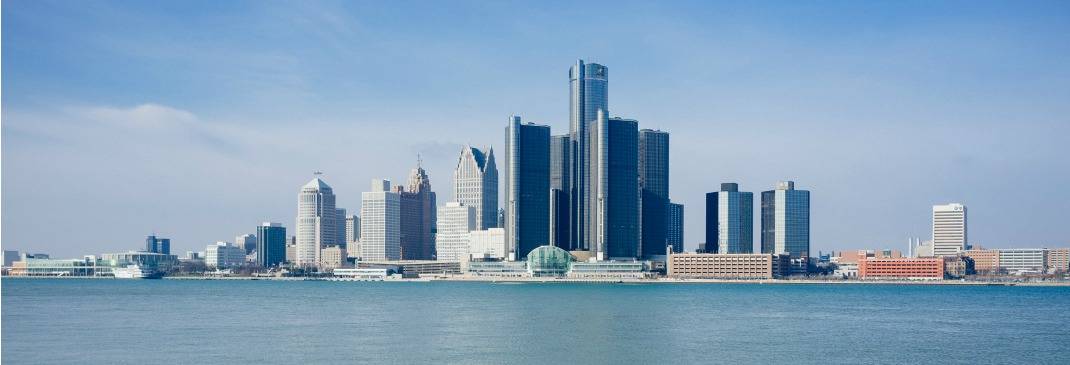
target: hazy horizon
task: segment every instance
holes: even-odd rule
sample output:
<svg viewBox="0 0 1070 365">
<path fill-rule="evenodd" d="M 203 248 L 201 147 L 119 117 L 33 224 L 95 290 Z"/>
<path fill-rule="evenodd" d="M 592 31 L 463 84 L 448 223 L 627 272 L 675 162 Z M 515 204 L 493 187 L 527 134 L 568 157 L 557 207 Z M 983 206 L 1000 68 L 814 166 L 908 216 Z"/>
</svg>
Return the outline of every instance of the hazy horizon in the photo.
<svg viewBox="0 0 1070 365">
<path fill-rule="evenodd" d="M 172 239 L 172 253 L 199 251 L 215 241 L 232 241 L 264 221 L 281 222 L 293 235 L 298 190 L 319 170 L 349 214 L 359 213 L 360 195 L 376 177 L 403 184 L 420 154 L 441 206 L 452 199 L 452 172 L 462 145 L 493 146 L 501 167 L 504 130 L 509 115 L 551 126 L 553 135 L 568 132 L 568 68 L 579 58 L 609 67 L 609 114 L 638 120 L 641 126 L 670 132 L 670 199 L 685 205 L 685 240 L 688 251 L 704 240 L 704 195 L 725 182 L 739 182 L 741 191 L 761 192 L 786 179 L 811 192 L 811 251 L 890 248 L 906 251 L 908 237 L 929 238 L 931 205 L 960 201 L 968 207 L 969 243 L 989 247 L 1068 247 L 1070 242 L 1066 220 L 1070 191 L 1058 184 L 1070 177 L 1070 40 L 1070 2 L 674 2 L 670 4 L 643 2 L 392 2 L 388 3 L 235 1 L 125 2 L 5 1 L 2 14 L 2 248 L 71 257 L 141 248 L 150 232 Z"/>
</svg>

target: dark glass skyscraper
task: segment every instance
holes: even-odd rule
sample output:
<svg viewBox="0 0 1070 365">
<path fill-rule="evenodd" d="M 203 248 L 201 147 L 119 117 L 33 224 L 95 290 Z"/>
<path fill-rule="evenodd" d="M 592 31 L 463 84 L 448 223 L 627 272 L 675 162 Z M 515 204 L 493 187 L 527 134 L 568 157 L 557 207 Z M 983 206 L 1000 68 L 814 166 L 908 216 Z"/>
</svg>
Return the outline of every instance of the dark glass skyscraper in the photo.
<svg viewBox="0 0 1070 365">
<path fill-rule="evenodd" d="M 520 260 L 524 259 L 528 253 L 537 247 L 550 244 L 550 179 L 551 174 L 550 127 L 528 123 L 522 123 L 519 116 L 510 117 L 509 125 L 506 129 L 505 192 L 506 196 L 504 222 L 506 247 L 515 253 L 515 259 Z"/>
<path fill-rule="evenodd" d="M 640 235 L 640 219 L 638 131 L 638 122 L 634 120 L 615 118 L 605 118 L 603 113 L 599 113 L 599 120 L 594 133 L 596 144 L 592 146 L 593 156 L 597 157 L 592 166 L 593 198 L 589 204 L 594 208 L 589 225 L 597 257 L 609 259 L 621 259 L 638 258 L 641 252 Z"/>
<path fill-rule="evenodd" d="M 154 235 L 150 235 L 146 237 L 146 247 L 145 251 L 155 253 L 170 254 L 170 239 L 166 238 L 159 238 Z"/>
<path fill-rule="evenodd" d="M 571 210 L 570 214 L 572 243 L 577 249 L 592 249 L 591 244 L 595 239 L 590 235 L 594 230 L 589 228 L 591 214 L 594 208 L 590 204 L 595 199 L 591 195 L 593 190 L 591 165 L 594 160 L 592 154 L 592 130 L 597 121 L 599 111 L 608 117 L 608 68 L 599 64 L 586 64 L 580 59 L 569 71 L 570 85 L 570 140 L 571 144 L 569 174 L 570 182 L 569 191 Z"/>
<path fill-rule="evenodd" d="M 644 129 L 639 131 L 639 184 L 641 191 L 642 222 L 641 231 L 642 257 L 648 259 L 655 255 L 665 255 L 667 227 L 666 221 L 669 198 L 669 133 L 657 130 Z"/>
<path fill-rule="evenodd" d="M 256 261 L 259 266 L 264 267 L 270 267 L 277 266 L 285 262 L 286 258 L 286 229 L 279 223 L 272 223 L 266 222 L 257 227 L 256 240 Z"/>
<path fill-rule="evenodd" d="M 573 250 L 570 234 L 570 212 L 569 193 L 570 176 L 569 172 L 570 160 L 570 151 L 571 145 L 569 135 L 551 136 L 550 147 L 550 198 L 551 202 L 550 215 L 550 245 L 567 250 Z"/>
<path fill-rule="evenodd" d="M 719 192 L 706 193 L 706 251 L 716 253 L 753 253 L 753 192 L 738 192 L 738 183 L 723 183 Z"/>
<path fill-rule="evenodd" d="M 796 190 L 792 181 L 778 182 L 775 190 L 762 192 L 762 213 L 761 229 L 762 233 L 761 242 L 762 252 L 775 254 L 786 253 L 790 254 L 792 259 L 807 258 L 810 254 L 810 192 L 805 190 Z"/>
<path fill-rule="evenodd" d="M 679 253 L 684 251 L 684 232 L 683 228 L 684 214 L 684 205 L 670 202 L 668 205 L 666 222 L 667 226 L 667 230 L 666 237 L 667 245 L 672 245 L 674 253 Z"/>
</svg>

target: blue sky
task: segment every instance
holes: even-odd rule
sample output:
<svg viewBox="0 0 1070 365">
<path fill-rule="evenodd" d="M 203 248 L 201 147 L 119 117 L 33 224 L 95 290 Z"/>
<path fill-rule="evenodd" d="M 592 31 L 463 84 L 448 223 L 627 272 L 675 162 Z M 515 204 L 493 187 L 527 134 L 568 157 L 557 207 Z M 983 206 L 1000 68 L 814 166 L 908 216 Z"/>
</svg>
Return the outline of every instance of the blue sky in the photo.
<svg viewBox="0 0 1070 365">
<path fill-rule="evenodd" d="M 293 229 L 297 189 L 319 169 L 338 194 L 339 206 L 359 211 L 359 196 L 377 176 L 402 182 L 421 154 L 441 204 L 451 198 L 452 172 L 461 144 L 501 146 L 506 118 L 513 113 L 566 132 L 568 121 L 568 68 L 579 57 L 610 68 L 610 113 L 671 132 L 671 198 L 686 205 L 685 236 L 689 250 L 703 240 L 703 195 L 723 182 L 738 182 L 744 191 L 763 191 L 785 178 L 812 192 L 812 249 L 905 248 L 907 237 L 928 237 L 931 204 L 963 201 L 969 208 L 970 242 L 990 247 L 1070 246 L 1066 214 L 1070 193 L 1061 183 L 1070 179 L 1070 4 L 1063 2 L 818 1 L 814 2 L 510 2 L 42 1 L 4 1 L 2 16 L 2 243 L 5 248 L 72 256 L 137 248 L 150 231 L 172 238 L 175 251 L 202 250 L 206 244 L 251 232 L 260 221 L 278 221 Z"/>
</svg>

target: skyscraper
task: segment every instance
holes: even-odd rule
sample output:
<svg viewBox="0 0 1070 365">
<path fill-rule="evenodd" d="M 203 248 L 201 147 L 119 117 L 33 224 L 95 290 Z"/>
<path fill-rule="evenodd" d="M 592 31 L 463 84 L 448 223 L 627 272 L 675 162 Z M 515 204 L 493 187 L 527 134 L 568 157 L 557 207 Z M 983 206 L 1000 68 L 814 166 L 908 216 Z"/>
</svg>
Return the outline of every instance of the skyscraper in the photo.
<svg viewBox="0 0 1070 365">
<path fill-rule="evenodd" d="M 400 198 L 397 193 L 390 191 L 390 181 L 378 179 L 372 181 L 371 192 L 362 192 L 362 201 L 360 225 L 360 248 L 361 259 L 374 261 L 397 260 L 401 259 L 400 232 Z"/>
<path fill-rule="evenodd" d="M 430 260 L 434 258 L 435 250 L 434 232 L 437 206 L 435 193 L 431 189 L 430 181 L 427 173 L 418 161 L 418 166 L 411 170 L 408 181 L 408 191 L 399 188 L 400 208 L 401 223 L 400 228 L 401 255 L 403 260 Z"/>
<path fill-rule="evenodd" d="M 504 222 L 506 246 L 513 259 L 524 259 L 533 248 L 549 244 L 550 240 L 550 186 L 550 127 L 528 123 L 522 123 L 520 116 L 512 116 L 506 129 L 505 154 L 506 162 L 504 170 L 505 180 L 505 217 Z"/>
<path fill-rule="evenodd" d="M 639 131 L 639 183 L 641 191 L 642 223 L 641 232 L 642 238 L 641 242 L 643 249 L 641 256 L 648 259 L 655 255 L 665 255 L 667 228 L 666 220 L 668 216 L 669 192 L 669 133 L 658 130 L 643 129 Z"/>
<path fill-rule="evenodd" d="M 623 259 L 638 258 L 641 252 L 640 237 L 640 213 L 638 150 L 638 122 L 634 120 L 615 118 L 607 118 L 603 112 L 599 112 L 597 125 L 592 129 L 594 138 L 591 148 L 593 159 L 591 165 L 591 188 L 589 205 L 592 209 L 588 225 L 592 248 L 597 259 Z"/>
<path fill-rule="evenodd" d="M 441 261 L 460 261 L 468 257 L 469 232 L 475 230 L 477 218 L 474 207 L 468 206 L 458 202 L 449 202 L 444 206 L 438 208 L 438 218 L 436 238 L 438 253 L 437 259 Z"/>
<path fill-rule="evenodd" d="M 719 192 L 706 193 L 706 250 L 712 253 L 753 253 L 753 194 L 749 192 L 739 192 L 737 183 L 723 183 Z"/>
<path fill-rule="evenodd" d="M 474 147 L 466 146 L 461 151 L 454 177 L 454 199 L 458 202 L 473 207 L 476 212 L 476 224 L 478 229 L 483 230 L 497 226 L 498 216 L 498 175 L 492 148 L 488 148 L 486 153 Z"/>
<path fill-rule="evenodd" d="M 570 182 L 569 191 L 571 210 L 570 218 L 571 224 L 572 245 L 578 249 L 594 250 L 592 233 L 600 230 L 589 227 L 593 210 L 592 202 L 597 200 L 592 196 L 593 185 L 591 180 L 594 174 L 592 170 L 593 154 L 592 129 L 598 122 L 599 112 L 608 118 L 608 69 L 604 66 L 596 63 L 586 64 L 579 59 L 576 64 L 570 68 L 569 74 L 570 82 L 570 126 L 569 139 L 571 144 L 569 174 Z"/>
<path fill-rule="evenodd" d="M 551 205 L 550 212 L 550 244 L 566 250 L 573 250 L 574 248 L 571 243 L 570 226 L 570 213 L 569 192 L 570 176 L 569 172 L 570 160 L 570 142 L 569 135 L 551 136 L 550 149 L 550 201 Z"/>
<path fill-rule="evenodd" d="M 270 267 L 277 266 L 285 261 L 286 232 L 285 228 L 279 223 L 264 222 L 259 226 L 257 226 L 256 241 L 256 262 L 259 267 Z"/>
<path fill-rule="evenodd" d="M 360 220 L 359 216 L 353 215 L 347 215 L 346 218 L 346 232 L 347 248 L 353 249 L 356 247 L 348 247 L 349 243 L 355 242 L 359 240 L 360 224 Z"/>
<path fill-rule="evenodd" d="M 335 242 L 328 245 L 336 245 L 340 247 L 345 248 L 348 242 L 348 238 L 345 224 L 346 210 L 343 208 L 336 208 L 334 220 L 335 224 L 334 226 L 336 231 L 335 236 Z"/>
<path fill-rule="evenodd" d="M 808 258 L 810 253 L 810 192 L 805 190 L 795 190 L 793 181 L 785 181 L 777 183 L 775 190 L 761 192 L 761 247 L 762 253 L 771 254 L 778 254 L 789 253 L 792 259 Z"/>
<path fill-rule="evenodd" d="M 251 234 L 244 234 L 235 237 L 235 246 L 239 247 L 243 249 L 246 255 L 252 253 L 255 249 L 257 240 L 255 235 Z"/>
<path fill-rule="evenodd" d="M 154 235 L 150 235 L 146 237 L 146 252 L 170 254 L 170 239 L 166 238 L 159 238 Z"/>
<path fill-rule="evenodd" d="M 967 242 L 967 223 L 966 208 L 964 205 L 956 203 L 942 205 L 934 205 L 932 208 L 932 232 L 933 252 L 935 256 L 953 255 L 966 249 Z"/>
<path fill-rule="evenodd" d="M 300 266 L 316 266 L 320 261 L 320 250 L 327 245 L 336 244 L 336 221 L 335 196 L 331 187 L 318 177 L 316 177 L 301 188 L 298 197 L 298 209 L 296 221 L 296 233 L 297 241 L 296 264 Z"/>
<path fill-rule="evenodd" d="M 683 227 L 684 217 L 684 205 L 671 202 L 668 205 L 666 222 L 667 226 L 666 239 L 666 244 L 671 245 L 674 253 L 682 253 L 684 249 L 684 231 Z"/>
</svg>

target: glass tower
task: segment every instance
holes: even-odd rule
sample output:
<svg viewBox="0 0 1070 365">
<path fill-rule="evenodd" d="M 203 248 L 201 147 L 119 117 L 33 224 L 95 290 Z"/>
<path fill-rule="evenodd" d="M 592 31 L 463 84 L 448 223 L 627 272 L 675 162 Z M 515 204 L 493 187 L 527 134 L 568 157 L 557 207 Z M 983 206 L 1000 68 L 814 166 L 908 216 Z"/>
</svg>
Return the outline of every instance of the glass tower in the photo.
<svg viewBox="0 0 1070 365">
<path fill-rule="evenodd" d="M 809 257 L 810 249 L 810 192 L 805 190 L 796 190 L 792 181 L 778 182 L 775 190 L 761 192 L 761 243 L 762 253 L 777 254 L 787 253 L 794 259 Z"/>
<path fill-rule="evenodd" d="M 674 253 L 681 253 L 684 249 L 684 232 L 683 228 L 684 212 L 684 205 L 671 202 L 668 205 L 666 223 L 667 228 L 666 237 L 666 241 L 667 245 L 671 245 Z"/>
<path fill-rule="evenodd" d="M 512 116 L 506 129 L 505 155 L 506 160 L 505 169 L 505 238 L 507 250 L 513 252 L 512 258 L 519 260 L 524 259 L 530 251 L 540 246 L 548 245 L 550 240 L 550 167 L 551 163 L 550 138 L 550 127 L 528 123 L 521 123 L 520 116 Z"/>
<path fill-rule="evenodd" d="M 605 118 L 605 114 L 599 113 L 599 120 L 595 130 L 597 145 L 592 146 L 592 150 L 597 158 L 592 165 L 592 198 L 590 203 L 593 208 L 592 220 L 589 222 L 593 248 L 598 259 L 621 259 L 638 258 L 641 252 L 640 237 L 640 219 L 638 131 L 638 122 L 634 120 L 615 118 Z"/>
<path fill-rule="evenodd" d="M 666 221 L 669 198 L 669 133 L 657 130 L 644 129 L 639 131 L 639 183 L 641 191 L 642 223 L 641 231 L 642 257 L 648 259 L 655 255 L 665 255 L 667 227 Z"/>
<path fill-rule="evenodd" d="M 592 249 L 591 244 L 593 238 L 588 227 L 592 210 L 591 203 L 592 178 L 591 174 L 592 152 L 592 130 L 597 121 L 600 112 L 608 116 L 608 70 L 605 66 L 595 63 L 587 64 L 579 59 L 576 64 L 570 68 L 569 74 L 570 82 L 570 130 L 569 135 L 571 144 L 569 173 L 570 183 L 569 190 L 571 210 L 570 214 L 572 245 L 578 249 Z"/>
<path fill-rule="evenodd" d="M 706 220 L 706 250 L 715 253 L 753 253 L 753 192 L 738 192 L 738 183 L 722 183 L 720 191 L 707 193 L 706 198 L 707 215 Z"/>
<path fill-rule="evenodd" d="M 570 216 L 569 191 L 570 177 L 569 170 L 571 145 L 569 135 L 552 136 L 550 142 L 550 198 L 551 202 L 550 219 L 550 245 L 572 251 L 575 247 L 571 244 L 570 229 Z"/>
<path fill-rule="evenodd" d="M 257 227 L 256 240 L 256 262 L 261 267 L 270 267 L 277 266 L 285 262 L 286 229 L 279 223 L 264 222 L 263 224 Z"/>
</svg>

